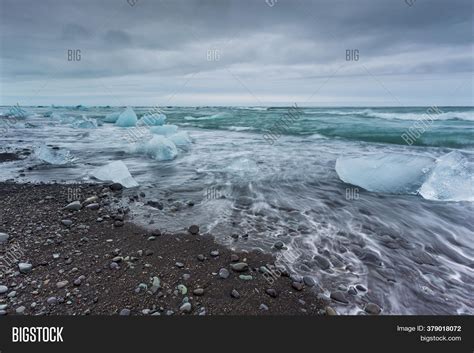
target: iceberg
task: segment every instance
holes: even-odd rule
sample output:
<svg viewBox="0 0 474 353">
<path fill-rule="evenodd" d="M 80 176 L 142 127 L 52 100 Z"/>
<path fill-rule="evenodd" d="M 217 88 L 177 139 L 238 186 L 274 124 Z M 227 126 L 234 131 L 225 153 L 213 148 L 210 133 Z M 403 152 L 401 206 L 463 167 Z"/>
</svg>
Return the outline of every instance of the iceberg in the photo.
<svg viewBox="0 0 474 353">
<path fill-rule="evenodd" d="M 132 108 L 131 107 L 127 107 L 119 116 L 116 122 L 115 121 L 115 125 L 122 127 L 131 127 L 135 126 L 138 120 L 136 115 Z"/>
<path fill-rule="evenodd" d="M 389 153 L 377 153 L 358 157 L 339 157 L 336 161 L 335 169 L 340 179 L 347 183 L 362 187 L 368 191 L 399 194 L 415 194 L 425 181 L 434 165 L 435 160 L 431 157 L 403 154 Z"/>
<path fill-rule="evenodd" d="M 166 115 L 165 115 L 161 113 L 151 113 L 153 114 L 148 114 L 143 116 L 140 120 L 139 123 L 140 125 L 153 126 L 159 126 L 164 124 L 166 120 Z"/>
<path fill-rule="evenodd" d="M 103 166 L 98 168 L 93 171 L 91 175 L 98 180 L 110 182 L 119 183 L 126 188 L 136 187 L 139 185 L 133 178 L 124 162 L 120 161 L 115 161 Z"/>
<path fill-rule="evenodd" d="M 135 145 L 134 150 L 135 152 L 144 154 L 155 159 L 159 161 L 171 160 L 177 157 L 178 151 L 176 145 L 172 141 L 165 137 L 160 135 L 155 135 L 149 140 L 145 142 Z"/>
<path fill-rule="evenodd" d="M 437 161 L 429 177 L 421 187 L 419 193 L 423 198 L 431 200 L 454 201 L 474 201 L 474 161 L 466 159 L 459 151 L 454 151 L 440 157 Z"/>
<path fill-rule="evenodd" d="M 168 135 L 174 134 L 177 132 L 178 128 L 178 126 L 174 125 L 164 125 L 160 126 L 154 126 L 150 128 L 150 131 L 154 134 L 167 136 Z"/>
<path fill-rule="evenodd" d="M 187 147 L 191 142 L 191 140 L 187 132 L 177 132 L 177 133 L 170 135 L 167 136 L 167 138 L 173 142 L 176 146 L 181 147 Z"/>
<path fill-rule="evenodd" d="M 64 165 L 72 163 L 76 160 L 71 154 L 69 150 L 55 150 L 48 148 L 45 144 L 41 144 L 34 149 L 34 155 L 40 160 L 48 164 L 55 165 Z"/>
<path fill-rule="evenodd" d="M 107 114 L 103 121 L 107 123 L 116 123 L 121 113 L 122 112 L 112 112 L 114 113 Z"/>
</svg>

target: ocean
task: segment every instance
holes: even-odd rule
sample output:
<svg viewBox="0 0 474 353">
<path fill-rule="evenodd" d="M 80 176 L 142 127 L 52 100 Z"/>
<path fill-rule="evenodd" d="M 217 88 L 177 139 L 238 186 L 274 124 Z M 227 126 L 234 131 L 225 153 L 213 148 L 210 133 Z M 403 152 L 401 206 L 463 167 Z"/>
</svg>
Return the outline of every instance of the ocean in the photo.
<svg viewBox="0 0 474 353">
<path fill-rule="evenodd" d="M 73 183 L 95 181 L 91 176 L 95 169 L 114 161 L 123 161 L 139 187 L 125 190 L 123 202 L 130 208 L 134 221 L 146 227 L 156 226 L 171 231 L 180 230 L 192 224 L 200 225 L 201 231 L 213 234 L 218 241 L 236 249 L 258 249 L 275 253 L 281 266 L 288 268 L 296 276 L 311 276 L 318 283 L 319 295 L 324 296 L 337 289 L 349 292 L 349 302 L 336 307 L 340 313 L 359 314 L 363 300 L 380 303 L 384 314 L 474 314 L 474 230 L 473 213 L 474 191 L 474 107 L 409 107 L 399 108 L 351 107 L 337 108 L 285 107 L 162 107 L 167 123 L 178 126 L 173 128 L 158 128 L 153 135 L 149 128 L 123 127 L 104 122 L 107 116 L 125 109 L 116 107 L 49 107 L 0 107 L 2 117 L 0 150 L 4 152 L 26 149 L 34 151 L 24 159 L 1 164 L 0 181 Z M 154 208 L 143 201 L 128 203 L 128 198 L 140 192 L 163 203 L 163 209 Z M 139 118 L 154 109 L 150 107 L 132 107 Z"/>
</svg>

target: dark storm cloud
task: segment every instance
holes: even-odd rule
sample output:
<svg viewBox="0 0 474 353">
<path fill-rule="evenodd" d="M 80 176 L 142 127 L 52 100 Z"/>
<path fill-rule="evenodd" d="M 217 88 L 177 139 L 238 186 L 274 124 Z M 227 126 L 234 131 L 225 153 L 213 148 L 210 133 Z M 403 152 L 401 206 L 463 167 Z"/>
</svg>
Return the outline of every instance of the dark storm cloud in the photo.
<svg viewBox="0 0 474 353">
<path fill-rule="evenodd" d="M 314 1 L 266 0 L 210 1 L 167 1 L 137 0 L 133 7 L 125 0 L 105 1 L 1 0 L 2 7 L 0 27 L 2 58 L 2 79 L 10 89 L 7 94 L 3 92 L 2 102 L 8 102 L 16 96 L 32 99 L 27 87 L 38 86 L 49 77 L 55 77 L 43 97 L 54 97 L 56 92 L 64 93 L 64 86 L 84 87 L 84 80 L 91 91 L 81 92 L 81 96 L 101 94 L 98 90 L 104 81 L 111 85 L 112 94 L 151 104 L 152 97 L 168 97 L 189 79 L 185 96 L 207 93 L 206 100 L 239 104 L 251 104 L 248 91 L 254 91 L 266 102 L 274 102 L 284 96 L 302 97 L 320 84 L 321 79 L 330 77 L 344 64 L 330 84 L 336 85 L 326 101 L 345 103 L 349 98 L 357 102 L 357 92 L 363 92 L 375 102 L 381 101 L 380 86 L 371 90 L 360 87 L 375 84 L 367 73 L 387 79 L 397 76 L 398 82 L 409 78 L 444 80 L 443 86 L 453 90 L 459 80 L 472 78 L 472 22 L 473 4 L 472 0 L 442 1 L 417 0 L 411 8 L 402 0 Z M 358 63 L 345 62 L 345 49 L 359 49 L 361 58 Z M 81 62 L 67 62 L 67 50 L 81 49 Z M 407 99 L 410 88 L 396 93 L 402 96 L 406 93 Z M 362 75 L 369 78 L 363 82 L 354 80 Z M 473 91 L 469 91 L 464 91 L 464 100 Z M 343 87 L 345 92 L 337 93 L 337 87 Z M 71 95 L 80 93 L 70 88 Z M 441 98 L 448 95 L 440 91 Z M 429 86 L 419 86 L 419 91 Z M 179 103 L 188 103 L 184 98 Z"/>
</svg>

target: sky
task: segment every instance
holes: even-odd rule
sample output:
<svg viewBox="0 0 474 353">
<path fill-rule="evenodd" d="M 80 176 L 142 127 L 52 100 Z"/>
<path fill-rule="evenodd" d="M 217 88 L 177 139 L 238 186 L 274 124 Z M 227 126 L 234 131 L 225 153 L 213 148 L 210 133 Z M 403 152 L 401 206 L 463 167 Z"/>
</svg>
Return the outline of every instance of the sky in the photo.
<svg viewBox="0 0 474 353">
<path fill-rule="evenodd" d="M 298 104 L 302 106 L 473 106 L 474 39 L 473 0 L 236 0 L 162 0 L 68 0 L 0 0 L 1 73 L 0 90 L 0 105 L 31 105 L 192 106 L 221 105 L 272 106 Z"/>
</svg>

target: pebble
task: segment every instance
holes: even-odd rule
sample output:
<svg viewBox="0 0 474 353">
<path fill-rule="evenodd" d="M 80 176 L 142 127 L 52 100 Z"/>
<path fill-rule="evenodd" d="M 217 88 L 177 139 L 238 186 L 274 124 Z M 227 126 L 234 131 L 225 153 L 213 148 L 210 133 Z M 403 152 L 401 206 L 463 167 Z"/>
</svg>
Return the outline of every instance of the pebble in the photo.
<svg viewBox="0 0 474 353">
<path fill-rule="evenodd" d="M 202 288 L 196 288 L 193 292 L 194 295 L 198 296 L 202 296 L 204 293 L 204 289 Z"/>
<path fill-rule="evenodd" d="M 266 289 L 265 293 L 266 292 L 270 297 L 275 298 L 279 295 L 278 294 L 276 290 L 271 288 L 267 289 Z"/>
<path fill-rule="evenodd" d="M 129 309 L 123 309 L 121 310 L 119 315 L 122 316 L 129 316 L 131 312 Z"/>
<path fill-rule="evenodd" d="M 303 289 L 303 284 L 300 282 L 298 282 L 294 281 L 293 283 L 292 281 L 292 286 L 295 290 L 300 291 Z"/>
<path fill-rule="evenodd" d="M 16 309 L 16 313 L 20 315 L 24 314 L 24 313 L 26 309 L 26 307 L 25 306 L 21 306 L 17 308 Z"/>
<path fill-rule="evenodd" d="M 184 264 L 180 262 L 177 262 L 176 261 L 175 266 L 179 268 L 183 268 L 184 266 Z"/>
<path fill-rule="evenodd" d="M 313 258 L 317 263 L 320 268 L 324 270 L 328 270 L 331 265 L 329 261 L 324 257 L 320 255 L 315 255 Z"/>
<path fill-rule="evenodd" d="M 32 268 L 32 265 L 28 263 L 19 263 L 19 269 L 20 273 L 27 273 L 31 272 Z"/>
<path fill-rule="evenodd" d="M 239 261 L 240 258 L 239 257 L 237 254 L 231 254 L 231 262 L 235 262 Z"/>
<path fill-rule="evenodd" d="M 223 279 L 227 279 L 228 278 L 230 274 L 228 270 L 225 268 L 221 268 L 219 271 L 219 277 Z"/>
<path fill-rule="evenodd" d="M 56 283 L 56 287 L 59 289 L 64 288 L 68 283 L 68 281 L 66 280 L 62 281 Z"/>
<path fill-rule="evenodd" d="M 326 305 L 325 310 L 326 315 L 331 316 L 335 316 L 339 314 L 336 311 L 336 310 L 329 306 L 327 306 Z"/>
<path fill-rule="evenodd" d="M 331 292 L 330 297 L 332 299 L 339 302 L 347 304 L 348 302 L 348 300 L 347 300 L 344 292 L 340 291 L 334 291 L 336 292 Z"/>
<path fill-rule="evenodd" d="M 0 310 L 0 316 L 5 316 L 7 313 L 5 310 Z"/>
<path fill-rule="evenodd" d="M 125 224 L 121 221 L 118 221 L 118 220 L 114 222 L 114 226 L 117 227 L 121 227 Z"/>
<path fill-rule="evenodd" d="M 7 310 L 5 309 L 9 306 L 6 304 L 0 304 L 0 310 Z"/>
<path fill-rule="evenodd" d="M 254 278 L 250 275 L 239 275 L 239 278 L 242 280 L 249 281 L 247 280 L 251 280 Z"/>
<path fill-rule="evenodd" d="M 153 277 L 152 281 L 152 285 L 150 289 L 150 290 L 154 295 L 161 287 L 161 282 L 159 278 L 157 277 Z M 145 287 L 146 289 L 146 284 Z"/>
<path fill-rule="evenodd" d="M 0 244 L 3 244 L 7 242 L 9 238 L 9 235 L 5 233 L 0 232 Z"/>
<path fill-rule="evenodd" d="M 115 262 L 111 262 L 109 266 L 111 268 L 109 269 L 115 270 L 120 268 L 120 266 Z"/>
<path fill-rule="evenodd" d="M 96 210 L 100 208 L 100 205 L 97 203 L 92 203 L 88 205 L 87 204 L 86 208 L 92 210 Z"/>
<path fill-rule="evenodd" d="M 274 248 L 279 250 L 283 249 L 284 245 L 285 244 L 281 241 L 277 241 L 273 246 L 274 246 Z"/>
<path fill-rule="evenodd" d="M 368 303 L 365 307 L 364 309 L 365 311 L 366 312 L 373 315 L 377 315 L 380 314 L 381 310 L 381 309 L 377 304 L 373 303 Z"/>
<path fill-rule="evenodd" d="M 163 208 L 163 204 L 160 201 L 156 200 L 148 200 L 146 204 L 154 208 L 156 208 L 160 210 L 164 209 Z"/>
<path fill-rule="evenodd" d="M 244 262 L 240 262 L 240 263 L 231 264 L 230 266 L 233 271 L 240 272 L 244 272 L 248 270 L 248 264 Z"/>
<path fill-rule="evenodd" d="M 145 251 L 145 254 L 146 256 L 150 256 L 154 254 L 154 252 L 152 250 L 148 249 Z"/>
<path fill-rule="evenodd" d="M 261 305 L 260 303 L 259 309 L 264 311 L 268 311 L 269 310 L 268 306 L 262 303 Z"/>
<path fill-rule="evenodd" d="M 178 291 L 180 291 L 181 295 L 186 295 L 188 291 L 186 286 L 182 284 L 181 284 L 177 286 Z"/>
<path fill-rule="evenodd" d="M 306 276 L 304 276 L 303 279 L 304 284 L 309 287 L 313 287 L 315 284 L 315 283 L 312 277 Z"/>
<path fill-rule="evenodd" d="M 3 294 L 7 292 L 8 291 L 8 287 L 4 285 L 0 285 L 0 294 Z"/>
<path fill-rule="evenodd" d="M 361 284 L 358 284 L 355 286 L 356 290 L 363 292 L 366 292 L 367 290 L 367 288 Z"/>
<path fill-rule="evenodd" d="M 214 257 L 215 257 L 219 256 L 219 252 L 218 250 L 214 250 L 210 252 L 210 255 Z"/>
<path fill-rule="evenodd" d="M 240 295 L 238 291 L 234 289 L 231 292 L 231 297 L 235 298 L 236 299 L 240 298 Z"/>
<path fill-rule="evenodd" d="M 195 225 L 191 225 L 188 230 L 191 234 L 195 235 L 199 233 L 199 226 Z"/>
<path fill-rule="evenodd" d="M 82 203 L 81 205 L 80 201 L 76 201 L 69 203 L 64 209 L 72 211 L 77 211 L 81 209 L 82 207 Z"/>
<path fill-rule="evenodd" d="M 185 303 L 181 306 L 179 310 L 182 312 L 190 312 L 192 308 L 191 303 L 187 302 Z"/>
<path fill-rule="evenodd" d="M 189 280 L 191 277 L 191 275 L 186 273 L 184 274 L 183 274 L 182 278 L 184 278 L 182 279 L 186 281 Z"/>
<path fill-rule="evenodd" d="M 47 299 L 47 303 L 50 305 L 55 305 L 57 302 L 57 298 L 53 296 L 54 297 L 50 297 Z"/>
<path fill-rule="evenodd" d="M 109 188 L 113 191 L 119 191 L 123 189 L 123 186 L 119 183 L 114 183 L 109 186 Z"/>
<path fill-rule="evenodd" d="M 197 259 L 202 262 L 203 261 L 205 260 L 205 256 L 203 254 L 199 254 L 198 256 L 197 254 Z"/>
</svg>

